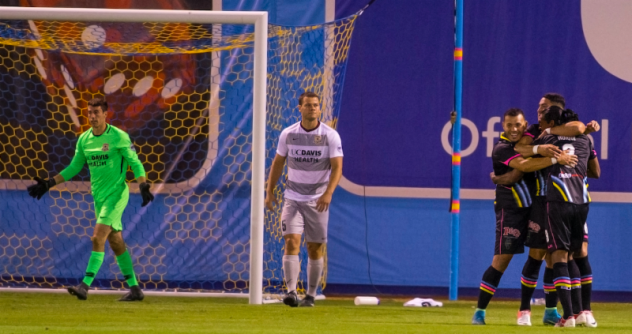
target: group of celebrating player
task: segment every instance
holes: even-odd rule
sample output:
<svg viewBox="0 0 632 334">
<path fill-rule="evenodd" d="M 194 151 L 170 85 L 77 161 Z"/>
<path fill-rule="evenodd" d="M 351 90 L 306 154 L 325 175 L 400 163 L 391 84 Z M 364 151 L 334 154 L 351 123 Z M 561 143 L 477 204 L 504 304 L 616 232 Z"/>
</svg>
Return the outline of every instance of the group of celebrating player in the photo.
<svg viewBox="0 0 632 334">
<path fill-rule="evenodd" d="M 538 106 L 538 123 L 528 127 L 522 110 L 513 108 L 506 111 L 503 118 L 503 132 L 492 153 L 493 171 L 491 177 L 496 186 L 495 212 L 496 216 L 496 231 L 494 255 L 491 265 L 483 274 L 477 308 L 472 319 L 472 324 L 485 325 L 485 311 L 498 286 L 502 276 L 514 254 L 524 253 L 524 245 L 530 248 L 529 255 L 523 268 L 521 282 L 521 303 L 517 318 L 517 325 L 531 326 L 530 302 L 537 283 L 542 261 L 546 262 L 543 281 L 546 306 L 542 323 L 560 327 L 574 327 L 578 325 L 595 328 L 597 324 L 591 310 L 592 272 L 588 257 L 588 229 L 586 223 L 589 207 L 588 178 L 600 178 L 599 162 L 588 134 L 599 130 L 599 124 L 594 120 L 584 126 L 573 111 L 565 108 L 565 98 L 559 94 L 550 93 L 543 96 Z M 557 310 L 558 298 L 563 308 L 562 317 Z"/>
</svg>

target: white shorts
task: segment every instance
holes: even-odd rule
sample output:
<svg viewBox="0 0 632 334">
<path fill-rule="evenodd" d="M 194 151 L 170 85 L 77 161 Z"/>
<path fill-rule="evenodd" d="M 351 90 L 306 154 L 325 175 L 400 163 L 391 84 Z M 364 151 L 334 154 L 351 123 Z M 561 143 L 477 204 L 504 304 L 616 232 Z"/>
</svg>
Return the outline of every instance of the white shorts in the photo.
<svg viewBox="0 0 632 334">
<path fill-rule="evenodd" d="M 327 243 L 327 231 L 329 216 L 329 210 L 318 212 L 316 208 L 316 200 L 306 202 L 302 202 L 286 199 L 285 198 L 281 217 L 282 223 L 282 230 L 283 236 L 290 234 L 302 234 L 305 229 L 305 241 L 315 243 Z"/>
</svg>

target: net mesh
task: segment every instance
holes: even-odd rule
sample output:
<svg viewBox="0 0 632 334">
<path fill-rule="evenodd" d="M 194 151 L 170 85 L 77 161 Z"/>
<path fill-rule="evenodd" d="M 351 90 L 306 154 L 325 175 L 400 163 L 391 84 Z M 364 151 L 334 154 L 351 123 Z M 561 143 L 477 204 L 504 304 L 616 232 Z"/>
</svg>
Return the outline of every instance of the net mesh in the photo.
<svg viewBox="0 0 632 334">
<path fill-rule="evenodd" d="M 71 181 L 54 188 L 39 202 L 29 198 L 25 190 L 35 176 L 51 177 L 70 164 L 79 135 L 90 128 L 86 111 L 88 100 L 104 94 L 110 106 L 108 116 L 110 123 L 129 133 L 157 196 L 152 205 L 142 209 L 136 183 L 130 183 L 130 202 L 123 215 L 124 235 L 142 288 L 243 292 L 248 289 L 250 241 L 250 209 L 252 126 L 253 27 L 247 25 L 21 21 L 1 21 L 0 26 L 0 216 L 0 286 L 58 287 L 77 284 L 83 276 L 91 248 L 90 240 L 95 220 L 87 166 Z M 281 130 L 299 120 L 298 96 L 308 89 L 322 95 L 323 121 L 335 127 L 352 31 L 356 15 L 327 24 L 304 27 L 269 26 L 267 88 L 266 175 L 274 155 Z M 274 294 L 283 289 L 282 261 L 283 245 L 279 207 L 273 212 L 265 212 L 264 292 Z M 123 288 L 123 279 L 111 251 L 106 249 L 106 259 L 92 286 L 102 288 Z M 306 253 L 303 245 L 300 291 L 304 291 Z M 284 185 L 277 188 L 275 195 L 281 202 Z M 134 176 L 128 169 L 126 178 L 131 182 Z"/>
</svg>

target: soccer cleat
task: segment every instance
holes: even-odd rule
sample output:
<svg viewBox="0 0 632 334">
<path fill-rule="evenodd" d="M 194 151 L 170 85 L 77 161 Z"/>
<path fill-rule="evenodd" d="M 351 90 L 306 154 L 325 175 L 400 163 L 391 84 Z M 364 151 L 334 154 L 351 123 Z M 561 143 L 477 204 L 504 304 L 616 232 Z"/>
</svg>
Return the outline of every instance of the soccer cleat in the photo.
<svg viewBox="0 0 632 334">
<path fill-rule="evenodd" d="M 67 289 L 70 294 L 77 297 L 80 300 L 86 300 L 87 298 L 89 287 L 88 285 L 82 282 L 81 284 L 76 286 L 70 287 Z"/>
<path fill-rule="evenodd" d="M 576 318 L 576 325 L 584 325 L 582 326 L 593 328 L 597 327 L 597 323 L 591 311 L 582 311 Z"/>
<path fill-rule="evenodd" d="M 472 325 L 486 325 L 485 320 L 485 310 L 483 310 L 477 309 L 474 314 L 471 321 Z"/>
<path fill-rule="evenodd" d="M 543 323 L 546 325 L 556 325 L 559 321 L 561 318 L 561 316 L 558 311 L 557 308 L 552 308 L 548 309 L 545 309 L 545 311 L 543 319 Z"/>
<path fill-rule="evenodd" d="M 284 304 L 289 306 L 292 307 L 296 307 L 299 305 L 299 301 L 296 291 L 291 291 L 284 297 L 283 302 Z"/>
<path fill-rule="evenodd" d="M 570 317 L 567 319 L 560 318 L 560 320 L 556 323 L 554 327 L 565 327 L 572 328 L 576 326 L 574 317 Z"/>
<path fill-rule="evenodd" d="M 300 302 L 299 306 L 302 307 L 314 307 L 315 299 L 315 298 L 309 295 L 306 295 L 304 299 Z"/>
<path fill-rule="evenodd" d="M 517 315 L 517 324 L 520 326 L 531 326 L 531 319 L 530 321 L 531 312 L 528 310 L 522 310 L 524 311 L 519 311 Z"/>
<path fill-rule="evenodd" d="M 129 292 L 120 298 L 118 301 L 141 301 L 144 299 L 144 295 L 142 291 L 138 285 L 131 287 Z"/>
</svg>

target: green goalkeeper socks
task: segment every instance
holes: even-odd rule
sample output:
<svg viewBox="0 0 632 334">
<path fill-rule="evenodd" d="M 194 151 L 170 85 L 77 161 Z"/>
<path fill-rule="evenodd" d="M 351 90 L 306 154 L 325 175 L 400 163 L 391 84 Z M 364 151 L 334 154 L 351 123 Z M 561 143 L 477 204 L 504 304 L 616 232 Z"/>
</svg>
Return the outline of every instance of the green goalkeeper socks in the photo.
<svg viewBox="0 0 632 334">
<path fill-rule="evenodd" d="M 83 281 L 86 285 L 90 286 L 94 280 L 96 275 L 98 272 L 103 262 L 104 258 L 104 252 L 94 252 L 94 250 L 91 254 Z"/>
<path fill-rule="evenodd" d="M 134 271 L 131 257 L 126 249 L 124 253 L 116 257 L 119 267 L 125 278 L 127 282 L 130 287 L 138 285 L 135 275 Z M 105 253 L 103 252 L 95 252 L 93 251 L 89 260 L 88 265 L 85 276 L 83 282 L 89 286 L 91 285 L 95 278 L 103 262 Z"/>
<path fill-rule="evenodd" d="M 127 249 L 124 253 L 116 257 L 118 265 L 126 280 L 129 286 L 130 287 L 138 285 L 134 272 L 132 260 L 130 255 Z"/>
</svg>

